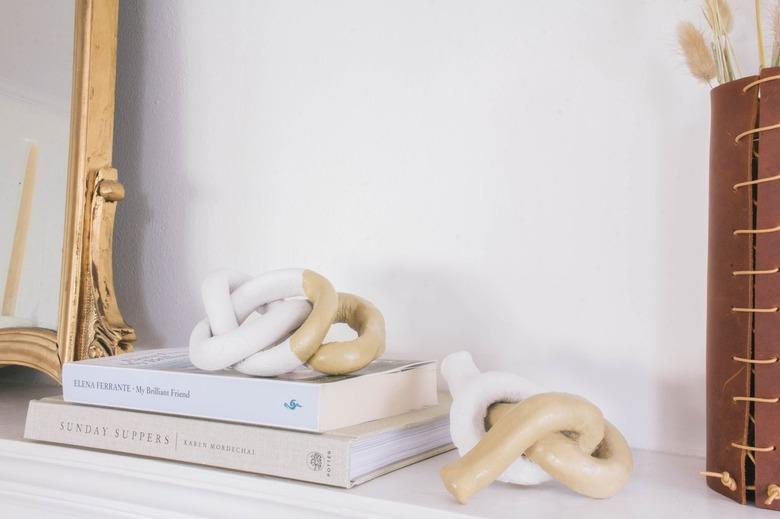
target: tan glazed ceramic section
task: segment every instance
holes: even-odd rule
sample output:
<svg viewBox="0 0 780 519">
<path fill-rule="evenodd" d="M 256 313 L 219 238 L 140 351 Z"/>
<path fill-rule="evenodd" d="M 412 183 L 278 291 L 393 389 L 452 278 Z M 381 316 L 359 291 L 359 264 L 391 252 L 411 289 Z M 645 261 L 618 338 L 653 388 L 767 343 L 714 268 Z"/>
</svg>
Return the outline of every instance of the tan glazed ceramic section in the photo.
<svg viewBox="0 0 780 519">
<path fill-rule="evenodd" d="M 306 297 L 313 305 L 312 311 L 302 325 L 290 337 L 290 349 L 302 363 L 307 362 L 323 342 L 337 312 L 338 306 L 338 297 L 331 283 L 326 278 L 311 270 L 304 270 L 302 276 L 303 290 Z"/>
<path fill-rule="evenodd" d="M 625 440 L 613 426 L 604 420 L 602 413 L 595 405 L 578 396 L 561 393 L 543 393 L 528 398 L 517 404 L 494 404 L 489 412 L 488 423 L 492 425 L 480 442 L 462 458 L 444 467 L 441 475 L 447 489 L 462 503 L 466 503 L 472 495 L 491 483 L 499 476 L 518 458 L 524 454 L 567 487 L 590 497 L 602 498 L 612 496 L 623 487 L 633 468 L 632 456 Z"/>
<path fill-rule="evenodd" d="M 385 323 L 382 314 L 373 304 L 358 296 L 346 293 L 338 293 L 338 310 L 333 322 L 345 323 L 357 333 L 358 337 L 354 340 L 333 342 L 322 345 L 309 360 L 309 365 L 316 370 L 328 374 L 342 374 L 359 370 L 384 353 L 385 345 Z"/>
</svg>

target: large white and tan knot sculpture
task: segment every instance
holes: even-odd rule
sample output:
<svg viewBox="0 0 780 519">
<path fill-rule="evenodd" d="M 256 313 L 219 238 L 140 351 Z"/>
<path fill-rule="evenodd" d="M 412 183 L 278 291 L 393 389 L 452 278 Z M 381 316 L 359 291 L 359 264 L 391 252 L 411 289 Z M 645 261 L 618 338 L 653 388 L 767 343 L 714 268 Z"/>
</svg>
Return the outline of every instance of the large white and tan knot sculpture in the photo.
<svg viewBox="0 0 780 519">
<path fill-rule="evenodd" d="M 204 370 L 219 370 L 231 367 L 242 373 L 258 376 L 274 376 L 289 372 L 304 364 L 326 374 L 342 374 L 361 369 L 384 352 L 385 344 L 384 320 L 380 312 L 369 302 L 353 294 L 337 293 L 327 279 L 313 271 L 301 269 L 282 269 L 252 278 L 239 272 L 222 270 L 209 275 L 202 284 L 202 295 L 207 317 L 196 325 L 190 336 L 190 359 L 194 366 Z M 333 322 L 344 322 L 359 334 L 355 340 L 322 344 Z"/>
<path fill-rule="evenodd" d="M 451 436 L 462 458 L 442 468 L 441 477 L 446 487 L 460 503 L 465 503 L 472 495 L 496 480 L 523 485 L 535 485 L 554 478 L 575 492 L 594 498 L 607 498 L 617 493 L 626 483 L 633 469 L 631 450 L 620 432 L 604 418 L 600 410 L 587 400 L 571 394 L 547 392 L 519 376 L 498 372 L 480 373 L 468 352 L 459 352 L 445 358 L 441 368 L 453 397 L 450 418 Z"/>
</svg>

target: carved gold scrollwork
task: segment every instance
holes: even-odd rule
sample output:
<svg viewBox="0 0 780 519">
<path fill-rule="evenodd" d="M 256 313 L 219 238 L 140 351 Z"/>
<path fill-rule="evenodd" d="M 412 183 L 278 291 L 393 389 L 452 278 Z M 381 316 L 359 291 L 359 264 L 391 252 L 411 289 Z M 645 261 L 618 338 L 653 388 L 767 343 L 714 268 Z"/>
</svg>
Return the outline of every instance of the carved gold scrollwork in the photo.
<svg viewBox="0 0 780 519">
<path fill-rule="evenodd" d="M 116 301 L 113 280 L 112 245 L 114 222 L 117 202 L 124 198 L 124 187 L 118 181 L 117 169 L 105 168 L 94 172 L 89 180 L 91 203 L 90 217 L 87 232 L 88 253 L 85 258 L 85 276 L 81 300 L 79 322 L 79 332 L 81 349 L 77 353 L 77 358 L 92 358 L 132 351 L 132 343 L 136 338 L 134 330 L 124 322 Z"/>
<path fill-rule="evenodd" d="M 14 364 L 36 368 L 59 380 L 63 363 L 85 358 L 109 355 L 130 351 L 136 333 L 124 321 L 117 306 L 112 277 L 112 236 L 117 202 L 124 197 L 124 188 L 117 180 L 117 171 L 111 168 L 114 118 L 118 13 L 118 0 L 75 0 L 75 17 L 71 119 L 66 191 L 65 224 L 62 246 L 61 279 L 57 330 L 38 328 L 0 328 L 0 366 Z"/>
</svg>

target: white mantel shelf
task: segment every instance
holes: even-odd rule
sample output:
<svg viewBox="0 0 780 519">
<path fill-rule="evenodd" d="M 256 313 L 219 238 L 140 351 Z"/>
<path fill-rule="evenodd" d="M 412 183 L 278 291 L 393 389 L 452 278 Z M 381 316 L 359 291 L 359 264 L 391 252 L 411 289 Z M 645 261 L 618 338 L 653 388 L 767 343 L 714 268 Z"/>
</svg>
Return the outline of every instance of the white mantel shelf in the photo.
<svg viewBox="0 0 780 519">
<path fill-rule="evenodd" d="M 459 505 L 446 492 L 438 478 L 438 469 L 456 456 L 451 452 L 400 470 L 349 490 L 339 489 L 179 463 L 22 441 L 21 437 L 27 400 L 56 393 L 57 387 L 0 384 L 0 515 L 3 519 L 60 517 L 119 518 L 153 517 L 169 519 L 189 517 L 230 518 L 338 517 L 359 518 L 443 518 L 468 517 L 579 518 L 731 518 L 780 517 L 773 512 L 740 506 L 707 490 L 698 472 L 703 466 L 703 459 L 635 450 L 635 473 L 624 491 L 612 499 L 600 501 L 577 496 L 555 482 L 529 489 L 498 483 L 474 496 L 468 505 Z"/>
</svg>

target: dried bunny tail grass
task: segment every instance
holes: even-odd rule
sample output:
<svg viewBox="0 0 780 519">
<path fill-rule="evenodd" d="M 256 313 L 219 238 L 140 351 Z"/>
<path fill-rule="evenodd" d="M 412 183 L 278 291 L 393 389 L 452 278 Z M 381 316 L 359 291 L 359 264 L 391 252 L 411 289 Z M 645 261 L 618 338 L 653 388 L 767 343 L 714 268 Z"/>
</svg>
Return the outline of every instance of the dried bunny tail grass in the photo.
<svg viewBox="0 0 780 519">
<path fill-rule="evenodd" d="M 730 33 L 733 27 L 733 20 L 732 13 L 727 0 L 717 0 L 718 15 L 720 18 L 720 22 L 722 29 L 725 33 Z"/>
<path fill-rule="evenodd" d="M 696 28 L 691 22 L 682 22 L 678 27 L 678 41 L 685 57 L 686 63 L 692 75 L 696 78 L 709 84 L 716 75 L 716 65 L 712 54 L 701 31 Z"/>
<path fill-rule="evenodd" d="M 755 13 L 756 29 L 757 43 L 759 59 L 760 70 L 765 68 L 766 64 L 764 50 L 763 34 L 762 30 L 761 15 L 761 4 L 760 0 L 755 0 Z"/>
<path fill-rule="evenodd" d="M 732 29 L 733 23 L 732 13 L 727 0 L 704 0 L 703 13 L 713 33 L 713 54 L 716 62 L 718 79 L 720 83 L 730 81 L 741 75 L 729 35 Z"/>
<path fill-rule="evenodd" d="M 770 66 L 775 67 L 780 65 L 780 0 L 775 5 L 774 11 L 772 17 L 772 54 Z"/>
<path fill-rule="evenodd" d="M 733 19 L 731 10 L 726 0 L 705 0 L 705 16 L 710 26 L 714 31 L 716 26 L 718 25 L 722 34 L 730 33 L 733 27 Z"/>
</svg>

